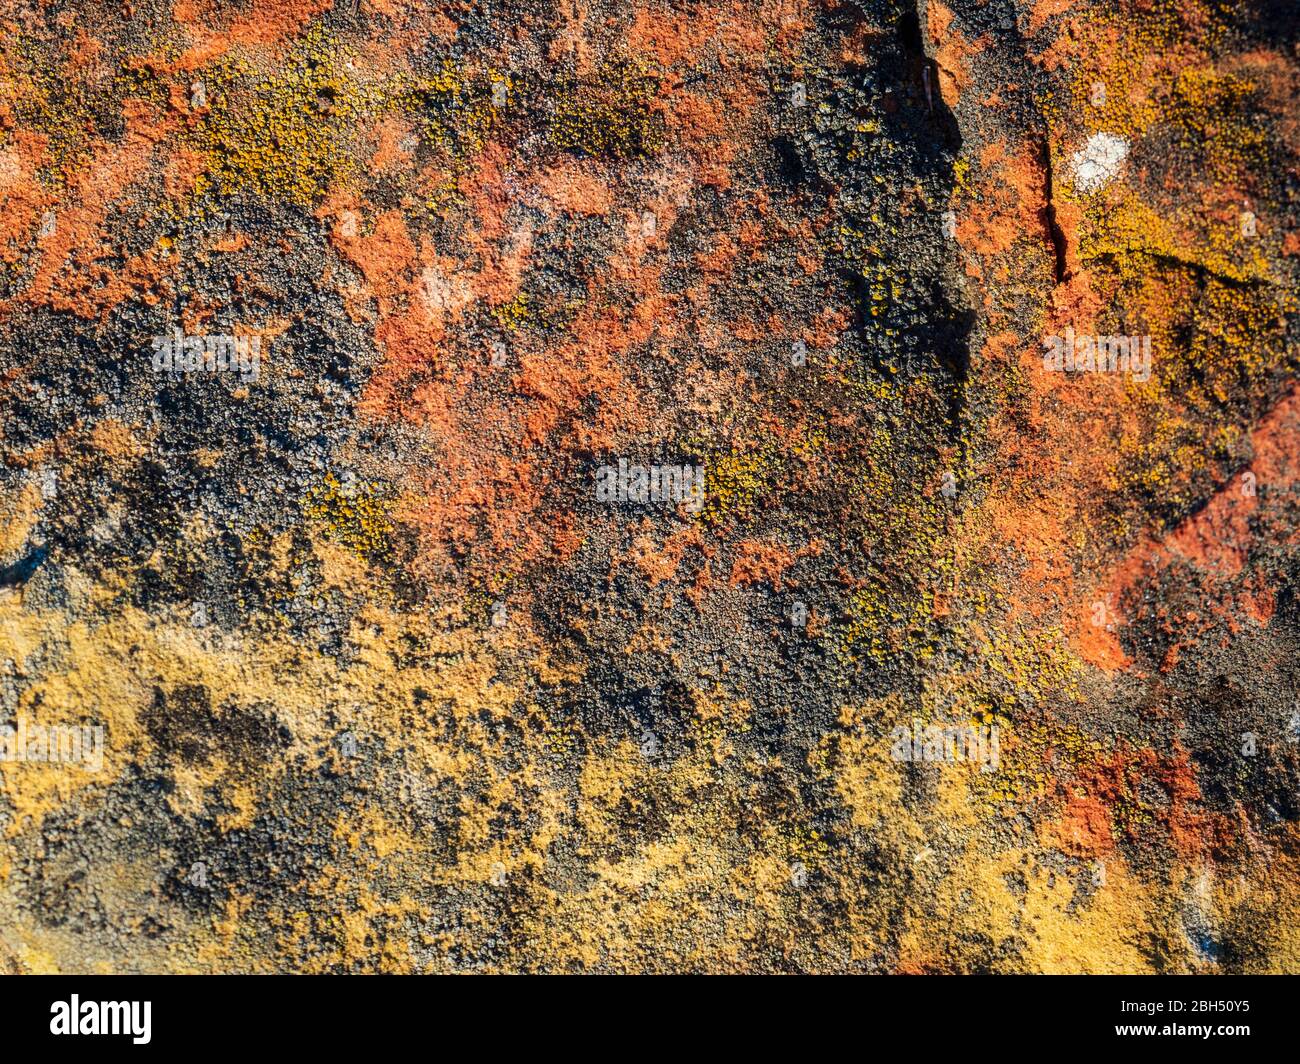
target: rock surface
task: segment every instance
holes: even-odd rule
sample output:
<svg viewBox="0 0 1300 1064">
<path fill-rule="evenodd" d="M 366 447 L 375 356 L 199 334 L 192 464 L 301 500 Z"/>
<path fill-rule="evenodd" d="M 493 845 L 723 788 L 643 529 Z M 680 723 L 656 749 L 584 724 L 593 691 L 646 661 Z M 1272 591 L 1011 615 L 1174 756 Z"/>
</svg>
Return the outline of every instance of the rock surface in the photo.
<svg viewBox="0 0 1300 1064">
<path fill-rule="evenodd" d="M 595 972 L 605 971 L 1117 972 L 1300 971 L 1300 670 L 1297 647 L 1300 517 L 1300 128 L 1297 14 L 1283 1 L 770 0 L 415 2 L 411 0 L 143 0 L 121 5 L 10 0 L 0 6 L 0 786 L 0 967 L 13 971 Z"/>
</svg>

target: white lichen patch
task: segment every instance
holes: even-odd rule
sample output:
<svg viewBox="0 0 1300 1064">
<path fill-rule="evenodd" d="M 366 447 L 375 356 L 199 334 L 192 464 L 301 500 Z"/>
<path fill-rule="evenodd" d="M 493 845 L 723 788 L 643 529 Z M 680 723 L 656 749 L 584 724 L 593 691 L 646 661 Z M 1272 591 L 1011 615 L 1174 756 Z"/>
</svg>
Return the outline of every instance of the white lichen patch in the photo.
<svg viewBox="0 0 1300 1064">
<path fill-rule="evenodd" d="M 1128 154 L 1130 144 L 1121 137 L 1107 133 L 1097 133 L 1092 136 L 1080 150 L 1075 153 L 1072 159 L 1075 189 L 1084 193 L 1092 193 L 1103 187 L 1118 175 Z"/>
</svg>

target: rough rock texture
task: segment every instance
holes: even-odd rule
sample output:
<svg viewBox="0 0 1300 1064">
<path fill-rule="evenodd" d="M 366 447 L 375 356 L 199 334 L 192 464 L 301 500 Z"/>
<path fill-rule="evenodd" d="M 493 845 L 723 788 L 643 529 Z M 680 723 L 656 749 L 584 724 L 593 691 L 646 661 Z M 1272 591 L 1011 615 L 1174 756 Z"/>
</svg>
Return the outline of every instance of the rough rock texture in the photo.
<svg viewBox="0 0 1300 1064">
<path fill-rule="evenodd" d="M 15 971 L 1300 971 L 1300 560 L 1300 296 L 1300 21 L 1290 0 L 985 0 L 588 0 L 425 3 L 414 0 L 2 0 L 0 16 L 0 726 L 0 967 Z M 702 470 L 703 496 L 610 500 L 598 489 L 618 462 Z M 1126 364 L 1052 365 L 1052 352 L 1133 336 Z M 156 348 L 175 337 L 229 337 L 222 369 L 180 350 L 170 370 Z M 973 761 L 936 731 L 959 726 L 987 737 Z"/>
</svg>

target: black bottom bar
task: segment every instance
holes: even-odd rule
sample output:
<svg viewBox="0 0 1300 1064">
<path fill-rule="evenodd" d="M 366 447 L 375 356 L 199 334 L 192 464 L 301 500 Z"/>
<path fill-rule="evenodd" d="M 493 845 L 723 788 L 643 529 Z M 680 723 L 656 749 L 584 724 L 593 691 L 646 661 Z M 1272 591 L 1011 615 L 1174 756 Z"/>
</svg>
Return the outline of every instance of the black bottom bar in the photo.
<svg viewBox="0 0 1300 1064">
<path fill-rule="evenodd" d="M 878 977 L 824 981 L 731 979 L 685 990 L 670 979 L 638 979 L 635 989 L 611 978 L 484 979 L 416 977 L 258 977 L 63 976 L 9 978 L 1 984 L 6 1048 L 150 1051 L 294 1050 L 365 1051 L 406 1048 L 415 1040 L 435 1052 L 470 1042 L 495 1055 L 515 1050 L 534 1053 L 557 1042 L 594 1048 L 662 1037 L 677 1042 L 689 1031 L 736 1054 L 751 1045 L 770 1054 L 788 1040 L 791 1046 L 846 1036 L 864 1049 L 916 1038 L 926 1049 L 987 1047 L 1041 1053 L 1126 1046 L 1138 1049 L 1153 1045 L 1182 1052 L 1198 1044 L 1220 1052 L 1278 1044 L 1293 1015 L 1294 981 L 1285 977 Z"/>
</svg>

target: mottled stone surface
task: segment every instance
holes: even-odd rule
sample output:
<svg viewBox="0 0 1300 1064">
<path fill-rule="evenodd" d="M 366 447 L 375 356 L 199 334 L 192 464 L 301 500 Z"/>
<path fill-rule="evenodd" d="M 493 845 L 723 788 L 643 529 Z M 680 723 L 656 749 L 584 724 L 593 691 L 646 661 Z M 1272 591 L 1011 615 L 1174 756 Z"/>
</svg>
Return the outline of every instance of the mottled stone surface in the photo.
<svg viewBox="0 0 1300 1064">
<path fill-rule="evenodd" d="M 1300 59 L 1294 3 L 1187 0 L 604 2 L 349 0 L 70 2 L 0 1 L 0 728 L 0 967 L 15 971 L 554 971 L 1171 972 L 1300 970 L 1300 667 L 1297 662 L 1300 490 Z"/>
</svg>

